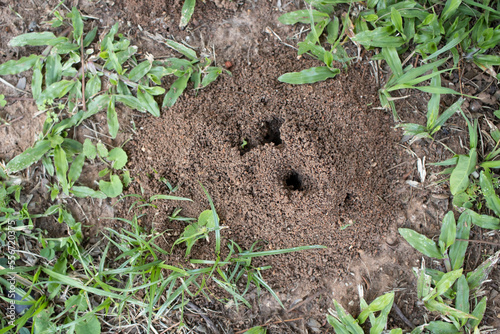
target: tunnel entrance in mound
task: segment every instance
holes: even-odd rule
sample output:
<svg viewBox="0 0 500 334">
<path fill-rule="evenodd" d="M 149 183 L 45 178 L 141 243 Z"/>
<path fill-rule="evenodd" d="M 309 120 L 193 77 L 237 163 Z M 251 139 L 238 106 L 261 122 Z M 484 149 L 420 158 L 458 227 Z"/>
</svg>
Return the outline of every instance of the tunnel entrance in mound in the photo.
<svg viewBox="0 0 500 334">
<path fill-rule="evenodd" d="M 299 70 L 313 64 L 290 62 L 295 56 L 288 49 L 261 56 L 259 64 L 236 69 L 231 77 L 225 76 L 196 96 L 191 92 L 181 98 L 173 108 L 163 111 L 160 119 L 146 118 L 140 126 L 144 129 L 125 147 L 129 152 L 132 173 L 139 182 L 129 192 L 139 192 L 141 188 L 150 193 L 168 193 L 168 188 L 158 179 L 164 177 L 172 184 L 183 184 L 176 195 L 190 197 L 194 202 L 183 206 L 182 215 L 195 217 L 209 206 L 198 180 L 211 195 L 224 226 L 223 237 L 234 240 L 244 247 L 249 247 L 257 240 L 267 241 L 266 250 L 316 244 L 328 246 L 326 250 L 304 252 L 266 258 L 266 264 L 272 265 L 283 287 L 285 279 L 305 279 L 315 284 L 332 275 L 342 273 L 348 265 L 348 260 L 362 251 L 370 253 L 378 249 L 379 236 L 385 232 L 400 210 L 391 196 L 391 188 L 398 177 L 387 172 L 398 157 L 393 143 L 397 142 L 396 134 L 390 127 L 392 120 L 387 112 L 372 109 L 370 105 L 377 104 L 376 91 L 366 76 L 370 72 L 354 66 L 345 74 L 331 80 L 313 85 L 293 86 L 278 82 L 275 78 L 286 72 Z M 167 220 L 178 203 L 164 203 L 155 219 L 164 228 L 180 234 L 187 223 Z M 213 245 L 199 242 L 193 249 L 193 258 L 204 258 L 213 253 Z M 175 233 L 165 239 L 165 248 L 169 250 L 176 237 Z M 185 254 L 180 249 L 179 260 Z"/>
</svg>

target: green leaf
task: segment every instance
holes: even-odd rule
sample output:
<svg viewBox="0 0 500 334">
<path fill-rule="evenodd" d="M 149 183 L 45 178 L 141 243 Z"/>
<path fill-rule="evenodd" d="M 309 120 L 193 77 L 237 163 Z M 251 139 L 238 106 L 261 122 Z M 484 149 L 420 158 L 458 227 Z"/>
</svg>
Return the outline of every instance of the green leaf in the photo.
<svg viewBox="0 0 500 334">
<path fill-rule="evenodd" d="M 454 38 L 451 40 L 444 46 L 440 49 L 436 51 L 426 58 L 426 60 L 434 59 L 435 58 L 443 53 L 444 53 L 452 49 L 459 44 L 467 37 L 468 37 L 468 34 L 464 33 L 464 34 L 459 35 Z"/>
<path fill-rule="evenodd" d="M 470 319 L 468 323 L 468 327 L 472 330 L 474 330 L 478 327 L 484 316 L 487 305 L 487 297 L 483 297 L 479 303 L 476 306 L 472 314 L 476 319 Z"/>
<path fill-rule="evenodd" d="M 444 22 L 454 14 L 462 2 L 462 0 L 447 0 L 447 1 L 443 10 L 441 13 L 440 18 L 441 22 Z"/>
<path fill-rule="evenodd" d="M 428 296 L 431 290 L 432 277 L 426 273 L 426 270 L 424 266 L 424 262 L 422 260 L 422 265 L 421 269 L 414 268 L 417 276 L 417 298 L 420 300 L 425 297 Z"/>
<path fill-rule="evenodd" d="M 123 70 L 121 64 L 121 63 L 117 57 L 116 53 L 113 51 L 109 51 L 108 56 L 108 60 L 105 65 L 109 65 L 113 69 L 120 75 L 122 74 Z"/>
<path fill-rule="evenodd" d="M 146 110 L 145 108 L 137 98 L 133 96 L 129 95 L 115 95 L 116 102 L 120 102 L 133 109 L 141 112 L 145 112 Z"/>
<path fill-rule="evenodd" d="M 442 113 L 435 122 L 434 124 L 433 122 L 432 133 L 433 133 L 437 132 L 446 121 L 455 113 L 461 110 L 461 108 L 460 110 L 462 104 L 465 100 L 463 98 L 459 98 L 459 99 Z"/>
<path fill-rule="evenodd" d="M 81 294 L 77 294 L 79 295 L 73 295 L 68 298 L 65 302 L 65 308 L 68 310 L 74 310 L 79 312 L 86 311 L 84 310 L 88 308 L 87 303 L 85 297 Z"/>
<path fill-rule="evenodd" d="M 61 80 L 62 75 L 62 71 L 61 56 L 57 54 L 52 54 L 47 57 L 46 67 L 45 65 L 46 73 L 46 86 L 49 86 L 54 83 Z"/>
<path fill-rule="evenodd" d="M 98 155 L 103 158 L 109 157 L 108 156 L 109 152 L 105 145 L 101 142 L 98 142 L 96 146 Z"/>
<path fill-rule="evenodd" d="M 81 154 L 77 155 L 77 156 L 73 161 L 69 170 L 68 175 L 68 179 L 69 183 L 74 183 L 80 177 L 85 160 L 85 154 Z"/>
<path fill-rule="evenodd" d="M 500 229 L 500 219 L 491 216 L 485 215 L 481 215 L 471 210 L 467 210 L 471 218 L 473 224 L 474 224 L 482 228 L 489 229 L 497 230 Z"/>
<path fill-rule="evenodd" d="M 95 37 L 97 32 L 98 27 L 94 27 L 91 31 L 87 33 L 83 41 L 83 46 L 84 48 L 87 47 L 91 44 Z"/>
<path fill-rule="evenodd" d="M 34 32 L 32 33 L 28 33 L 17 36 L 10 40 L 9 45 L 13 47 L 17 47 L 29 45 L 32 46 L 40 46 L 49 45 L 53 46 L 57 44 L 68 40 L 64 37 L 56 37 L 53 33 L 49 32 Z"/>
<path fill-rule="evenodd" d="M 452 270 L 456 270 L 462 268 L 464 261 L 465 255 L 468 245 L 468 241 L 462 241 L 458 240 L 452 245 L 449 250 L 449 254 L 450 262 Z M 456 235 L 456 239 L 469 239 L 469 235 L 471 226 L 470 210 L 465 210 L 458 219 Z"/>
<path fill-rule="evenodd" d="M 148 60 L 142 62 L 132 69 L 129 73 L 129 79 L 134 82 L 137 82 L 142 78 L 149 72 L 152 67 L 152 63 Z"/>
<path fill-rule="evenodd" d="M 8 75 L 17 74 L 29 70 L 41 57 L 36 55 L 31 55 L 28 57 L 23 57 L 18 60 L 11 60 L 4 63 L 0 65 L 0 75 Z"/>
<path fill-rule="evenodd" d="M 108 105 L 107 112 L 107 119 L 108 127 L 110 135 L 113 139 L 116 138 L 119 128 L 119 123 L 115 107 L 115 97 L 113 96 L 112 95 Z"/>
<path fill-rule="evenodd" d="M 461 332 L 457 330 L 455 326 L 451 323 L 449 323 L 442 321 L 432 321 L 427 325 L 424 327 L 430 332 L 428 333 L 441 334 L 460 334 Z"/>
<path fill-rule="evenodd" d="M 395 76 L 399 77 L 403 75 L 403 71 L 402 64 L 397 51 L 395 47 L 384 47 L 386 48 L 382 48 L 382 56 L 386 61 Z"/>
<path fill-rule="evenodd" d="M 459 310 L 465 313 L 469 313 L 470 309 L 469 302 L 469 287 L 466 279 L 464 275 L 462 275 L 457 281 L 456 285 L 457 295 L 456 293 L 455 303 L 455 307 Z M 465 323 L 460 324 L 463 326 L 464 324 Z"/>
<path fill-rule="evenodd" d="M 315 23 L 329 18 L 329 14 L 314 10 L 305 10 L 299 10 L 283 14 L 277 19 L 283 24 L 288 25 L 292 25 L 298 23 L 311 24 L 311 17 Z M 334 43 L 329 43 L 332 44 Z"/>
<path fill-rule="evenodd" d="M 109 105 L 110 95 L 105 94 L 103 95 L 99 95 L 92 99 L 88 105 L 87 109 L 88 109 L 83 119 L 84 119 L 88 118 L 97 113 L 101 110 Z"/>
<path fill-rule="evenodd" d="M 111 175 L 110 180 L 110 182 L 105 181 L 101 180 L 99 182 L 99 187 L 101 191 L 109 197 L 113 198 L 118 196 L 122 193 L 123 189 L 123 185 L 118 175 Z"/>
<path fill-rule="evenodd" d="M 500 199 L 495 192 L 492 181 L 491 176 L 487 170 L 483 170 L 480 174 L 479 183 L 482 192 L 486 201 L 487 207 L 491 209 L 496 215 L 500 217 Z"/>
<path fill-rule="evenodd" d="M 403 23 L 401 15 L 397 9 L 394 8 L 396 7 L 391 7 L 391 23 L 393 24 L 397 31 L 401 33 L 402 34 L 404 34 L 403 27 Z"/>
<path fill-rule="evenodd" d="M 182 197 L 174 196 L 170 195 L 158 194 L 150 197 L 150 202 L 154 201 L 155 200 L 175 200 L 188 201 L 192 201 L 191 199 Z M 212 211 L 210 210 L 209 210 L 207 211 Z"/>
<path fill-rule="evenodd" d="M 85 91 L 85 98 L 88 99 L 93 96 L 100 92 L 101 88 L 101 80 L 99 76 L 97 75 L 92 75 L 90 79 L 86 82 Z"/>
<path fill-rule="evenodd" d="M 130 172 L 127 170 L 125 170 L 122 175 L 122 180 L 124 187 L 128 187 L 131 182 Z"/>
<path fill-rule="evenodd" d="M 349 332 L 349 333 L 356 334 L 364 334 L 363 330 L 352 316 L 346 312 L 342 306 L 336 301 L 334 299 L 334 305 L 337 312 L 337 315 L 340 321 L 346 328 Z"/>
<path fill-rule="evenodd" d="M 373 30 L 369 30 L 361 32 L 355 35 L 351 40 L 360 44 L 366 47 L 382 47 L 380 48 L 389 47 L 398 47 L 402 46 L 405 42 L 402 37 L 395 36 L 391 35 L 394 33 L 394 27 L 391 26 L 387 27 L 380 27 Z"/>
<path fill-rule="evenodd" d="M 474 271 L 467 274 L 467 280 L 470 290 L 474 290 L 480 286 L 488 277 L 490 272 L 494 268 L 498 261 L 500 256 L 500 251 L 497 251 L 494 255 L 490 257 L 475 269 Z"/>
<path fill-rule="evenodd" d="M 434 289 L 426 296 L 422 300 L 425 302 L 434 299 L 438 296 L 440 296 L 448 291 L 455 282 L 462 274 L 464 268 L 460 268 L 460 269 L 445 273 L 436 285 Z"/>
<path fill-rule="evenodd" d="M 456 234 L 456 224 L 453 212 L 449 211 L 445 216 L 442 223 L 441 232 L 439 239 L 439 244 L 442 254 L 444 255 L 446 250 L 455 242 Z"/>
<path fill-rule="evenodd" d="M 96 148 L 94 144 L 92 143 L 90 139 L 86 138 L 83 144 L 83 153 L 85 156 L 91 160 L 95 159 L 97 154 Z"/>
<path fill-rule="evenodd" d="M 95 315 L 94 314 L 90 314 L 88 315 L 83 317 L 75 326 L 75 334 L 100 334 L 101 332 L 101 326 L 99 321 Z"/>
<path fill-rule="evenodd" d="M 350 334 L 345 325 L 344 325 L 336 318 L 328 314 L 327 316 L 327 320 L 329 324 L 333 327 L 336 334 Z"/>
<path fill-rule="evenodd" d="M 260 326 L 257 326 L 252 328 L 247 331 L 244 332 L 244 334 L 266 334 L 266 330 L 265 328 Z"/>
<path fill-rule="evenodd" d="M 202 81 L 201 84 L 201 88 L 204 88 L 217 79 L 220 74 L 222 73 L 222 69 L 218 67 L 209 67 L 206 71 L 206 75 L 204 76 Z"/>
<path fill-rule="evenodd" d="M 49 155 L 44 155 L 42 158 L 42 163 L 46 170 L 49 175 L 52 176 L 54 175 L 54 167 L 52 161 L 48 156 Z"/>
<path fill-rule="evenodd" d="M 187 25 L 191 18 L 193 13 L 194 13 L 194 9 L 196 4 L 196 0 L 184 0 L 184 3 L 181 12 L 181 17 L 180 21 L 179 26 L 182 30 Z"/>
<path fill-rule="evenodd" d="M 144 91 L 140 88 L 138 88 L 137 93 L 137 97 L 140 102 L 142 106 L 144 106 L 146 110 L 154 116 L 157 117 L 161 116 L 160 115 L 160 110 L 158 104 L 153 97 L 153 96 L 146 91 Z"/>
<path fill-rule="evenodd" d="M 215 223 L 214 216 L 212 210 L 205 210 L 199 215 L 198 220 L 198 226 L 205 226 L 208 228 L 213 228 L 215 227 Z"/>
<path fill-rule="evenodd" d="M 334 16 L 332 20 L 327 26 L 326 28 L 327 32 L 327 43 L 329 44 L 334 45 L 337 40 L 339 36 L 339 31 L 340 21 L 338 17 Z"/>
<path fill-rule="evenodd" d="M 40 160 L 45 153 L 51 148 L 51 142 L 48 140 L 43 140 L 37 142 L 33 148 L 28 148 L 22 153 L 18 155 L 8 162 L 6 166 L 6 171 L 8 174 L 16 172 L 24 169 L 28 167 L 34 163 Z"/>
<path fill-rule="evenodd" d="M 121 147 L 117 147 L 108 152 L 110 153 L 109 154 L 107 158 L 108 160 L 113 162 L 112 167 L 115 169 L 121 169 L 126 165 L 128 158 L 126 153 Z"/>
<path fill-rule="evenodd" d="M 397 229 L 399 232 L 407 242 L 417 250 L 423 254 L 429 257 L 437 258 L 438 260 L 444 258 L 439 249 L 436 245 L 435 242 L 429 239 L 423 235 L 416 232 L 410 229 L 402 228 Z"/>
<path fill-rule="evenodd" d="M 40 60 L 41 59 L 38 59 L 33 67 L 33 71 L 31 87 L 32 93 L 33 98 L 36 100 L 38 99 L 41 93 L 42 89 L 42 83 L 43 79 L 42 72 L 42 66 Z"/>
<path fill-rule="evenodd" d="M 171 86 L 164 98 L 162 107 L 166 107 L 170 108 L 172 107 L 183 92 L 187 86 L 188 81 L 192 73 L 192 71 L 187 71 L 184 75 L 178 78 Z"/>
<path fill-rule="evenodd" d="M 364 308 L 362 308 L 362 312 L 359 314 L 358 319 L 359 323 L 362 324 L 365 322 L 368 317 L 370 313 L 374 313 L 382 310 L 388 306 L 389 306 L 389 311 L 392 306 L 394 299 L 394 292 L 390 292 L 376 298 L 368 307 Z"/>
<path fill-rule="evenodd" d="M 281 75 L 278 79 L 279 81 L 291 84 L 306 84 L 313 83 L 335 77 L 336 75 L 340 73 L 340 69 L 331 70 L 327 67 L 314 67 L 307 69 L 300 72 L 292 72 Z"/>
<path fill-rule="evenodd" d="M 87 198 L 89 197 L 93 198 L 104 199 L 108 197 L 101 191 L 96 191 L 88 187 L 84 186 L 73 186 L 70 190 L 71 194 L 72 192 L 75 197 L 83 198 Z"/>
<path fill-rule="evenodd" d="M 469 184 L 469 176 L 475 169 L 477 161 L 477 153 L 475 148 L 470 150 L 470 151 L 468 156 L 464 155 L 458 155 L 458 162 L 450 177 L 450 190 L 453 196 L 464 191 L 468 188 Z"/>
<path fill-rule="evenodd" d="M 67 173 L 68 169 L 68 163 L 66 155 L 66 152 L 62 149 L 60 145 L 59 145 L 54 148 L 54 163 L 56 170 L 56 176 L 60 183 L 64 193 L 67 194 L 69 190 L 68 187 Z"/>
<path fill-rule="evenodd" d="M 426 302 L 425 301 L 425 305 L 429 311 L 436 311 L 446 316 L 450 315 L 455 317 L 456 318 L 474 318 L 473 316 L 464 312 L 460 311 L 445 304 L 436 300 L 430 300 Z M 442 332 L 432 331 L 432 333 L 461 333 L 455 329 L 455 331 L 448 332 Z"/>
<path fill-rule="evenodd" d="M 76 82 L 72 80 L 60 80 L 62 81 L 55 82 L 45 89 L 40 95 L 36 102 L 38 105 L 42 105 L 46 100 L 51 100 L 62 97 L 68 93 L 72 89 Z"/>
<path fill-rule="evenodd" d="M 198 59 L 195 51 L 179 43 L 172 40 L 166 40 L 166 45 L 173 49 L 182 54 L 193 61 L 197 61 Z M 192 0 L 188 0 L 186 1 L 190 1 Z"/>
<path fill-rule="evenodd" d="M 34 331 L 37 333 L 45 334 L 54 333 L 58 330 L 56 330 L 56 326 L 51 320 L 50 322 L 50 318 L 53 313 L 53 309 L 52 307 L 50 308 L 42 309 L 40 312 L 35 315 L 33 320 L 34 327 Z"/>
<path fill-rule="evenodd" d="M 71 19 L 72 19 L 73 30 L 73 34 L 75 41 L 79 42 L 83 34 L 83 22 L 82 17 L 80 13 L 76 7 L 72 7 L 72 15 Z"/>
</svg>

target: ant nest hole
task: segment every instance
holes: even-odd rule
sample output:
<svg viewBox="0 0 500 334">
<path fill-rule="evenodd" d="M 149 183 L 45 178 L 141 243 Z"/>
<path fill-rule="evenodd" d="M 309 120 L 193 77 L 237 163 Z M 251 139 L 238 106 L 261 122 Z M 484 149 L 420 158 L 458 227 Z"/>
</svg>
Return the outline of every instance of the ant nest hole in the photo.
<svg viewBox="0 0 500 334">
<path fill-rule="evenodd" d="M 275 143 L 273 144 L 277 146 L 281 144 L 282 144 L 282 142 L 280 128 L 283 122 L 281 120 L 277 119 L 273 119 L 270 121 L 265 122 L 264 127 L 265 125 L 265 132 L 266 130 L 263 140 L 263 144 L 268 143 Z"/>
<path fill-rule="evenodd" d="M 285 178 L 284 183 L 287 188 L 293 191 L 300 191 L 304 190 L 303 177 L 303 176 L 298 173 L 294 171 L 291 171 Z"/>
</svg>

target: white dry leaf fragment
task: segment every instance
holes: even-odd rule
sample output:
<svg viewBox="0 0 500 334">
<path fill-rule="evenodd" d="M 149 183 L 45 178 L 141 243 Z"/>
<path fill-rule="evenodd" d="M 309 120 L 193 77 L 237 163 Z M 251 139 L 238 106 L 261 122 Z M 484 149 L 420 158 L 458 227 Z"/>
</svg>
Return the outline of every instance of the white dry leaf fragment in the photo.
<svg viewBox="0 0 500 334">
<path fill-rule="evenodd" d="M 426 157 L 424 156 L 422 159 L 418 158 L 417 161 L 417 167 L 420 178 L 421 183 L 423 183 L 425 182 L 426 174 L 425 161 Z"/>
<path fill-rule="evenodd" d="M 412 180 L 406 180 L 406 183 L 412 187 L 416 188 L 420 188 L 420 183 L 416 181 Z"/>
</svg>

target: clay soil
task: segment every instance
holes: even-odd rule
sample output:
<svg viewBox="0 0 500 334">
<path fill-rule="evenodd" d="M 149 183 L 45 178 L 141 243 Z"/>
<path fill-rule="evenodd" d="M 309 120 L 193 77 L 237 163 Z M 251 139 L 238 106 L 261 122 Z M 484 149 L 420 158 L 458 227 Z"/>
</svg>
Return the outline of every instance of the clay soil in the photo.
<svg viewBox="0 0 500 334">
<path fill-rule="evenodd" d="M 411 267 L 419 266 L 421 257 L 398 236 L 397 227 L 410 227 L 429 235 L 438 235 L 441 218 L 451 207 L 446 186 L 412 188 L 406 181 L 421 182 L 416 169 L 416 158 L 426 156 L 428 161 L 439 161 L 451 156 L 439 144 L 422 141 L 410 145 L 402 139 L 402 132 L 395 129 L 392 114 L 379 108 L 377 79 L 367 53 L 334 79 L 311 85 L 292 86 L 278 81 L 279 75 L 321 64 L 307 57 L 297 58 L 296 50 L 284 44 L 295 45 L 300 28 L 281 26 L 276 18 L 282 14 L 276 1 L 210 1 L 197 3 L 192 21 L 184 31 L 177 28 L 182 2 L 174 1 L 79 1 L 82 12 L 98 18 L 97 24 L 104 28 L 120 20 L 122 30 L 140 50 L 158 57 L 169 55 L 170 51 L 149 37 L 156 34 L 185 41 L 229 68 L 233 75 L 224 74 L 206 89 L 196 92 L 190 87 L 172 108 L 163 110 L 160 118 L 132 115 L 138 130 L 124 147 L 129 155 L 129 168 L 134 180 L 127 193 L 147 196 L 170 193 L 163 179 L 180 188 L 174 195 L 192 198 L 193 202 L 182 206 L 181 216 L 196 217 L 210 206 L 200 184 L 210 193 L 221 221 L 224 248 L 229 239 L 248 249 L 258 240 L 261 249 L 278 249 L 309 245 L 324 245 L 328 248 L 257 259 L 253 264 L 273 266 L 262 275 L 285 304 L 285 311 L 267 294 L 251 296 L 252 310 L 236 310 L 215 300 L 230 297 L 212 286 L 216 298 L 210 301 L 200 297 L 194 301 L 216 324 L 220 331 L 237 331 L 274 321 L 268 328 L 270 333 L 307 333 L 332 331 L 324 317 L 334 298 L 355 315 L 358 311 L 357 285 L 362 285 L 368 302 L 388 291 L 396 290 L 396 305 L 409 320 L 405 322 L 397 312 L 391 313 L 389 328 L 400 326 L 408 330 L 414 324 L 424 324 L 423 310 L 416 302 L 416 289 Z M 31 144 L 43 120 L 31 118 L 37 107 L 22 99 L 14 99 L 0 115 L 6 120 L 15 120 L 11 126 L 0 127 L 0 136 L 6 140 L 0 149 L 0 159 L 8 160 Z M 142 225 L 166 234 L 159 246 L 169 250 L 187 224 L 167 218 L 180 203 L 161 202 L 156 210 L 148 209 Z M 25 32 L 34 19 L 30 7 L 49 8 L 44 1 L 23 4 L 0 2 L 1 11 L 9 18 L 9 37 Z M 423 123 L 428 96 L 416 94 L 397 106 L 403 120 Z M 114 214 L 110 206 L 97 209 L 86 205 L 88 219 L 94 226 L 86 230 L 86 242 L 92 244 L 97 232 L 105 226 L 117 227 L 116 223 L 95 220 L 100 216 Z M 461 153 L 459 135 L 465 138 L 463 122 L 458 116 L 438 139 Z M 193 247 L 191 258 L 214 260 L 214 239 L 208 242 L 201 240 Z M 498 311 L 498 286 L 494 284 L 487 321 L 492 324 Z M 169 263 L 187 265 L 183 246 L 178 246 L 168 259 Z M 130 198 L 119 203 L 114 210 L 115 217 L 129 217 Z M 2 37 L 0 53 L 5 61 L 15 56 Z M 203 318 L 186 312 L 187 321 L 193 328 L 204 323 Z M 429 167 L 426 186 L 443 177 L 431 175 L 434 170 Z M 24 19 L 18 19 L 7 9 L 10 4 Z M 482 246 L 479 253 L 490 254 L 495 248 Z M 293 10 L 295 5 L 289 4 L 283 11 Z M 356 54 L 357 48 L 348 46 L 349 52 Z M 479 259 L 471 258 L 470 267 Z"/>
</svg>

